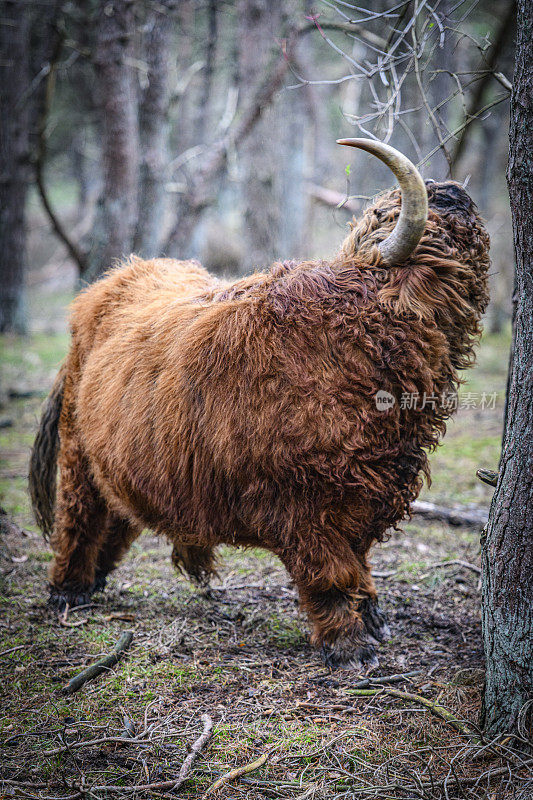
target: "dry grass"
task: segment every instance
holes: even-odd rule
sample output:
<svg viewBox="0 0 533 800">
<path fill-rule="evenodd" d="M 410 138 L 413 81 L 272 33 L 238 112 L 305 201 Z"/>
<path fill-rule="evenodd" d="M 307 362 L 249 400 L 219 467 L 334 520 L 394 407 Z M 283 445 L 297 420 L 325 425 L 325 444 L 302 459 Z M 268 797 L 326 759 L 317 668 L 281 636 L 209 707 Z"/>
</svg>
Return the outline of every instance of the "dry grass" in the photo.
<svg viewBox="0 0 533 800">
<path fill-rule="evenodd" d="M 200 593 L 171 569 L 168 544 L 146 534 L 136 544 L 93 607 L 72 612 L 62 622 L 46 607 L 46 566 L 51 554 L 31 525 L 25 488 L 27 455 L 40 404 L 40 398 L 5 399 L 0 418 L 13 423 L 0 431 L 2 504 L 31 535 L 8 534 L 1 543 L 3 577 L 0 657 L 3 796 L 42 798 L 199 797 L 223 773 L 267 755 L 265 763 L 223 785 L 217 796 L 228 798 L 360 798 L 364 800 L 530 799 L 533 791 L 532 764 L 523 764 L 514 739 L 486 744 L 455 729 L 418 703 L 382 691 L 364 696 L 353 692 L 358 676 L 346 671 L 329 672 L 308 645 L 306 621 L 298 612 L 295 592 L 281 564 L 265 551 L 220 550 L 220 574 L 210 593 Z M 479 717 L 483 670 L 477 574 L 456 565 L 433 571 L 433 562 L 456 559 L 478 563 L 479 532 L 415 520 L 374 551 L 375 570 L 390 575 L 377 579 L 383 605 L 391 621 L 392 639 L 381 647 L 381 665 L 373 676 L 417 672 L 394 687 L 436 701 L 474 729 Z M 497 466 L 503 394 L 494 411 L 462 410 L 434 460 L 433 500 L 488 503 L 491 490 L 474 479 L 475 468 Z M 66 337 L 41 334 L 33 339 L 4 341 L 4 389 L 47 389 Z M 60 690 L 71 676 L 112 648 L 122 630 L 133 629 L 134 643 L 117 666 L 68 698 Z M 478 371 L 466 391 L 504 391 L 507 340 L 487 341 Z M 206 712 L 213 719 L 213 730 L 179 791 L 133 788 L 176 780 L 189 748 L 201 733 Z"/>
</svg>

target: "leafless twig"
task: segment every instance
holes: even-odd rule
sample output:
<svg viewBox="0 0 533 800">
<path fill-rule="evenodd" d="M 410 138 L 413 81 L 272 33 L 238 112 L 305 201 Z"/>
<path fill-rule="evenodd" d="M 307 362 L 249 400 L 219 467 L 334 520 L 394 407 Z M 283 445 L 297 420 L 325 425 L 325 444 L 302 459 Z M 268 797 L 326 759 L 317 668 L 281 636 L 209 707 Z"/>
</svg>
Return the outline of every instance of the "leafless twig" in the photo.
<svg viewBox="0 0 533 800">
<path fill-rule="evenodd" d="M 117 792 L 132 793 L 168 790 L 176 791 L 187 780 L 192 766 L 197 757 L 211 736 L 213 724 L 211 717 L 206 712 L 200 717 L 203 724 L 203 731 L 193 744 L 189 753 L 182 765 L 177 779 L 144 784 L 139 784 L 130 786 L 100 785 L 91 787 L 91 792 Z"/>
<path fill-rule="evenodd" d="M 439 562 L 432 564 L 426 565 L 429 570 L 433 569 L 450 566 L 451 565 L 459 566 L 474 572 L 479 575 L 481 574 L 481 568 L 474 564 L 458 559 L 451 559 L 453 560 Z"/>
<path fill-rule="evenodd" d="M 265 753 L 252 762 L 241 767 L 239 767 L 229 771 L 216 780 L 207 790 L 202 796 L 202 800 L 214 794 L 226 784 L 245 774 L 255 771 L 265 764 L 269 756 L 269 753 Z"/>
<path fill-rule="evenodd" d="M 68 683 L 62 690 L 62 694 L 72 694 L 77 691 L 88 681 L 109 670 L 119 661 L 123 654 L 129 647 L 133 639 L 133 631 L 125 631 L 120 637 L 111 653 L 105 656 L 95 663 L 88 667 L 71 679 Z"/>
<path fill-rule="evenodd" d="M 176 782 L 173 788 L 175 792 L 187 779 L 192 766 L 195 760 L 211 736 L 213 724 L 211 717 L 206 712 L 200 717 L 204 727 L 201 734 L 193 744 L 190 752 L 184 761 L 181 768 Z"/>
</svg>

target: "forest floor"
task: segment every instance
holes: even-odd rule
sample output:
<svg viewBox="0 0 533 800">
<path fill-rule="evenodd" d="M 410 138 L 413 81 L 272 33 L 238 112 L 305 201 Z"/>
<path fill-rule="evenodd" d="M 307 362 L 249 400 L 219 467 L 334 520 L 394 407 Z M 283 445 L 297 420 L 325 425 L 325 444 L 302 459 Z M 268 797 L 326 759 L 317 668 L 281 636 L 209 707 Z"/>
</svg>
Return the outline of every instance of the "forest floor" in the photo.
<svg viewBox="0 0 533 800">
<path fill-rule="evenodd" d="M 52 313 L 32 336 L 2 340 L 0 503 L 26 533 L 8 532 L 0 543 L 2 573 L 0 633 L 0 728 L 1 732 L 0 797 L 75 798 L 201 797 L 211 784 L 228 771 L 264 759 L 255 769 L 225 783 L 216 795 L 225 798 L 373 798 L 383 800 L 478 798 L 526 800 L 532 796 L 531 773 L 519 769 L 512 742 L 484 744 L 468 733 L 479 721 L 483 675 L 478 564 L 480 530 L 424 522 L 416 516 L 373 551 L 373 562 L 382 605 L 390 620 L 392 637 L 380 647 L 380 664 L 370 678 L 416 673 L 397 682 L 369 685 L 375 691 L 362 695 L 356 684 L 364 677 L 345 670 L 330 671 L 308 644 L 308 629 L 289 578 L 278 560 L 265 551 L 221 548 L 219 574 L 209 593 L 199 591 L 172 569 L 168 543 L 145 533 L 93 603 L 60 619 L 47 606 L 46 569 L 52 555 L 31 521 L 26 485 L 28 455 L 42 402 L 69 341 Z M 462 405 L 442 445 L 432 457 L 433 485 L 422 497 L 444 504 L 465 503 L 489 506 L 492 490 L 474 477 L 477 467 L 498 467 L 509 335 L 485 337 L 476 368 L 461 391 Z M 72 676 L 110 650 L 125 629 L 133 630 L 133 643 L 118 665 L 69 697 L 60 690 Z M 171 790 L 185 759 L 205 726 L 207 713 L 214 727 L 178 793 Z M 457 726 L 420 702 L 419 697 L 440 705 L 464 724 Z M 416 694 L 417 698 L 394 695 L 390 689 Z"/>
</svg>

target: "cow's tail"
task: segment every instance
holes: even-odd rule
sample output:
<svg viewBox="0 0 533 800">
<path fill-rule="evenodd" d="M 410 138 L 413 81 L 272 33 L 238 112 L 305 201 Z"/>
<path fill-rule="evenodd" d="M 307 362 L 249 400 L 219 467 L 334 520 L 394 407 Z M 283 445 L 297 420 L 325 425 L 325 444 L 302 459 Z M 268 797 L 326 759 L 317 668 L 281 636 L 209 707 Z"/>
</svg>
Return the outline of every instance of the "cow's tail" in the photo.
<svg viewBox="0 0 533 800">
<path fill-rule="evenodd" d="M 62 407 L 66 368 L 64 363 L 59 371 L 45 405 L 31 453 L 29 471 L 29 489 L 34 516 L 37 524 L 41 530 L 44 537 L 48 540 L 53 530 L 55 511 L 57 460 L 59 448 L 59 438 L 58 429 L 60 413 Z"/>
</svg>

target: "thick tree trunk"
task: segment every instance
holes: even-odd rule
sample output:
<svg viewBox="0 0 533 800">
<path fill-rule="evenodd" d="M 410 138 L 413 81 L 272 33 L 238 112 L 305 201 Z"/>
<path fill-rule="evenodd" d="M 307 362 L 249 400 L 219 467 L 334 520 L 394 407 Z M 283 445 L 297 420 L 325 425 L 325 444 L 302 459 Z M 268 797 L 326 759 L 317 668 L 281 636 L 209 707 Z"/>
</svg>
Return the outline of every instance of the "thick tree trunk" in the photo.
<svg viewBox="0 0 533 800">
<path fill-rule="evenodd" d="M 531 707 L 523 719 L 520 711 L 533 696 L 533 350 L 533 78 L 531 71 L 533 59 L 533 6 L 529 0 L 519 0 L 517 48 L 511 115 L 510 152 L 508 179 L 513 219 L 516 262 L 517 298 L 513 361 L 509 389 L 508 408 L 498 486 L 494 496 L 483 548 L 483 628 L 487 670 L 484 703 L 483 724 L 488 737 L 510 731 L 533 732 Z"/>
<path fill-rule="evenodd" d="M 151 9 L 147 25 L 145 56 L 148 68 L 147 77 L 148 82 L 143 94 L 139 111 L 139 118 L 141 153 L 139 204 L 139 213 L 134 245 L 135 251 L 146 257 L 152 257 L 159 254 L 167 196 L 165 188 L 168 159 L 168 137 L 169 129 L 168 118 L 170 95 L 170 70 L 172 58 L 173 32 L 173 17 L 175 10 L 175 0 L 162 0 Z"/>
<path fill-rule="evenodd" d="M 28 103 L 27 94 L 29 82 L 29 25 L 26 5 L 13 0 L 7 0 L 0 3 L 0 13 L 2 20 L 0 27 L 0 332 L 25 332 L 24 299 L 24 275 L 26 252 L 25 204 L 27 187 L 28 153 Z"/>
<path fill-rule="evenodd" d="M 134 0 L 101 0 L 97 20 L 95 65 L 102 119 L 102 152 L 104 179 L 103 194 L 100 200 L 94 232 L 94 245 L 90 255 L 90 263 L 86 279 L 92 280 L 112 265 L 113 260 L 129 254 L 132 248 L 134 231 L 137 217 L 139 159 L 139 143 L 136 89 L 132 65 L 133 55 L 132 41 L 135 31 Z"/>
</svg>

